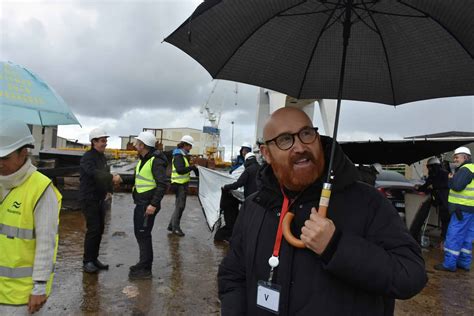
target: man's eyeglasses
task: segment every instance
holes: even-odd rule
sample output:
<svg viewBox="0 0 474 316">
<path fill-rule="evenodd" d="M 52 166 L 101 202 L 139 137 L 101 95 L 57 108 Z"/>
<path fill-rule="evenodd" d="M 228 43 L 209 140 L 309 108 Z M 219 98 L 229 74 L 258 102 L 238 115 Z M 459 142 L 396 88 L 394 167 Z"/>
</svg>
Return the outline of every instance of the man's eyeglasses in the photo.
<svg viewBox="0 0 474 316">
<path fill-rule="evenodd" d="M 296 133 L 283 133 L 272 139 L 265 141 L 266 146 L 273 141 L 280 150 L 288 150 L 294 145 L 295 139 L 296 134 L 301 142 L 305 144 L 310 144 L 314 142 L 318 136 L 318 127 L 305 127 Z"/>
</svg>

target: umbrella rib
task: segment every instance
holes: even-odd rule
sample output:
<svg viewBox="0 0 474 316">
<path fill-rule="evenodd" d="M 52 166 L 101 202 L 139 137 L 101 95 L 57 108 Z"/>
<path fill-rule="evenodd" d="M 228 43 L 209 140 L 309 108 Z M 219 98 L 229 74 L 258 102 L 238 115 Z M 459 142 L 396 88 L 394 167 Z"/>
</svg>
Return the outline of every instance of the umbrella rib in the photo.
<svg viewBox="0 0 474 316">
<path fill-rule="evenodd" d="M 332 22 L 324 28 L 323 27 L 323 32 L 324 32 L 331 28 L 336 22 L 340 22 L 340 19 L 344 13 L 344 11 L 340 11 L 342 12 L 335 18 L 334 18 Z"/>
<path fill-rule="evenodd" d="M 462 47 L 471 58 L 474 58 L 474 56 L 452 32 L 443 25 L 440 21 L 436 19 L 432 16 L 422 10 L 415 7 L 404 2 L 402 1 L 404 0 L 399 0 L 399 3 L 408 7 L 421 13 L 426 15 L 428 17 L 434 21 L 449 34 L 450 34 L 455 41 Z"/>
<path fill-rule="evenodd" d="M 40 111 L 37 111 L 38 115 L 40 120 L 41 126 L 44 126 L 42 118 L 41 113 Z"/>
<path fill-rule="evenodd" d="M 323 34 L 327 29 L 327 27 L 336 10 L 335 8 L 330 15 L 328 17 L 323 27 L 322 27 L 311 53 L 311 57 L 306 67 L 302 81 L 300 85 L 300 88 L 298 93 L 296 97 L 299 99 L 300 98 L 303 87 L 306 80 L 307 74 L 310 66 L 314 57 L 314 54 L 316 49 Z M 332 25 L 336 22 L 334 22 L 330 24 Z M 340 0 L 339 3 L 340 5 Z"/>
<path fill-rule="evenodd" d="M 281 17 L 289 17 L 296 16 L 311 15 L 316 14 L 325 13 L 335 10 L 333 9 L 325 9 L 325 10 L 309 12 L 299 13 L 283 14 L 279 14 L 276 16 Z"/>
<path fill-rule="evenodd" d="M 405 17 L 422 18 L 428 18 L 429 16 L 425 14 L 423 15 L 415 15 L 401 14 L 386 12 L 376 10 L 368 9 L 367 8 L 367 12 L 371 12 L 376 14 L 380 14 L 392 16 Z"/>
<path fill-rule="evenodd" d="M 364 24 L 370 29 L 376 33 L 380 34 L 379 33 L 379 32 L 366 22 L 362 16 L 361 15 L 360 16 L 358 12 L 353 9 L 352 8 L 352 12 L 357 16 L 359 21 L 360 21 Z"/>
<path fill-rule="evenodd" d="M 272 16 L 261 24 L 260 26 L 254 29 L 254 31 L 249 34 L 241 43 L 244 43 L 258 31 L 269 21 L 277 16 L 282 12 L 289 10 L 298 6 L 303 3 L 309 1 L 307 0 L 301 0 L 301 1 L 294 5 L 281 11 L 276 14 Z M 218 75 L 229 61 L 237 52 L 240 48 L 241 46 L 240 44 L 233 52 L 222 64 L 222 65 L 215 73 L 214 77 L 217 79 Z"/>
<path fill-rule="evenodd" d="M 396 99 L 394 86 L 393 83 L 392 73 L 389 59 L 388 54 L 385 43 L 380 30 L 371 12 L 369 10 L 368 12 L 369 16 L 377 31 L 376 33 L 378 34 L 381 41 L 385 57 L 387 64 L 390 82 L 390 87 L 391 85 L 393 104 L 397 105 Z"/>
</svg>

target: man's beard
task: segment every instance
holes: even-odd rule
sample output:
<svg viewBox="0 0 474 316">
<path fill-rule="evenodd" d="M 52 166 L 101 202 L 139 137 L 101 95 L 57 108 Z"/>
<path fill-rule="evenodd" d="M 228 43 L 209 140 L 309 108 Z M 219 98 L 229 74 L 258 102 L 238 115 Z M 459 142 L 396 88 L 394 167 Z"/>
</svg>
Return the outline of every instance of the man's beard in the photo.
<svg viewBox="0 0 474 316">
<path fill-rule="evenodd" d="M 324 161 L 317 161 L 313 154 L 308 151 L 290 156 L 286 162 L 276 162 L 274 159 L 271 165 L 274 173 L 280 184 L 292 191 L 302 191 L 316 181 L 321 175 L 324 165 Z M 306 170 L 293 170 L 295 162 L 306 157 L 312 163 L 313 167 L 310 171 Z"/>
</svg>

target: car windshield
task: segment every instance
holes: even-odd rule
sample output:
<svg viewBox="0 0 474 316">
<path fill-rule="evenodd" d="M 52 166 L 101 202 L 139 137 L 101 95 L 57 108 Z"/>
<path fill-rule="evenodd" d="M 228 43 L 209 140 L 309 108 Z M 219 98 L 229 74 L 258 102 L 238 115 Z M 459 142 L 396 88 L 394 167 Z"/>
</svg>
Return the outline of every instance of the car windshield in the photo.
<svg viewBox="0 0 474 316">
<path fill-rule="evenodd" d="M 397 172 L 388 170 L 384 170 L 379 174 L 377 174 L 377 178 L 375 178 L 379 181 L 386 181 L 405 182 L 409 182 L 404 176 Z"/>
</svg>

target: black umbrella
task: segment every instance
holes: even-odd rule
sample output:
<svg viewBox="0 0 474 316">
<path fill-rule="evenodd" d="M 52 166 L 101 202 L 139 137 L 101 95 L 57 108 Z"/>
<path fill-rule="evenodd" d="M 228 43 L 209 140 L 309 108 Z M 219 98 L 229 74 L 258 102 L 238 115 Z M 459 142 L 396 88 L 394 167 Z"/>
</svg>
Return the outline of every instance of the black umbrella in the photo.
<svg viewBox="0 0 474 316">
<path fill-rule="evenodd" d="M 333 137 L 336 142 L 341 99 L 368 101 L 395 105 L 425 99 L 474 94 L 474 1 L 468 0 L 263 0 L 208 0 L 203 2 L 187 20 L 165 40 L 184 51 L 197 61 L 215 78 L 244 82 L 282 92 L 298 99 L 338 99 Z M 332 171 L 332 160 L 335 146 L 333 145 L 328 169 Z M 330 182 L 331 171 L 326 182 Z"/>
</svg>

